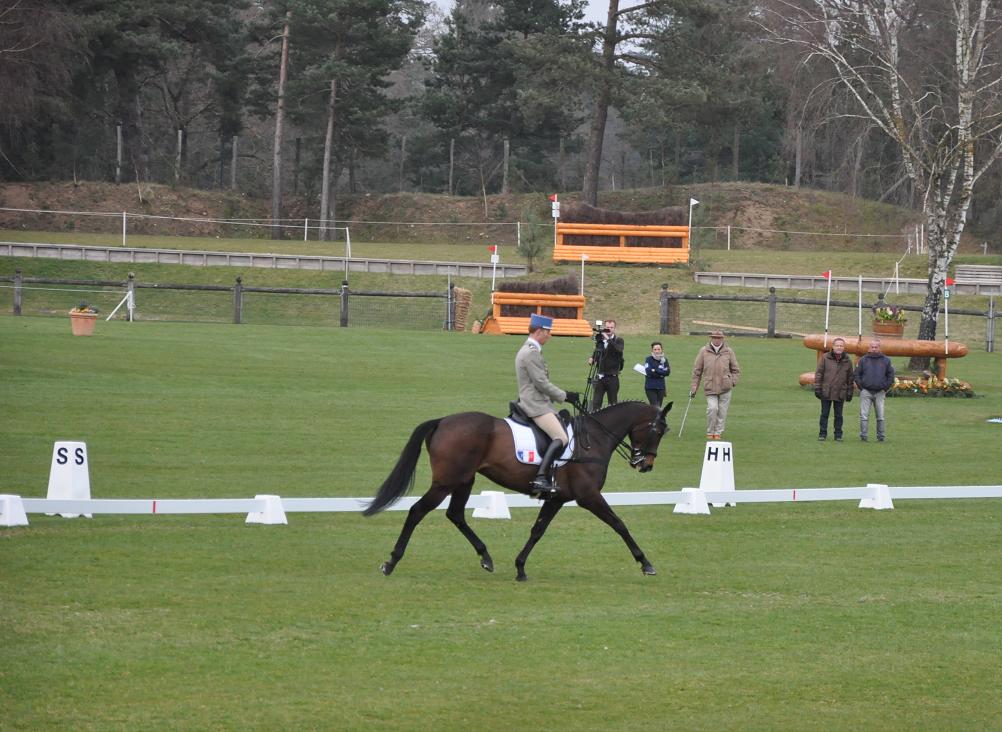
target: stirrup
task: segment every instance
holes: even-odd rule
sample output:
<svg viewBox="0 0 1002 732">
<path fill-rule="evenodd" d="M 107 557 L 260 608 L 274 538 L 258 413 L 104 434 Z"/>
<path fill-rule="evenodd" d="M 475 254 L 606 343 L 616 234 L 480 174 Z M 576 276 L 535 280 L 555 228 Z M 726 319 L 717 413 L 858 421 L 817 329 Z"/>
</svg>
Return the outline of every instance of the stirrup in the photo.
<svg viewBox="0 0 1002 732">
<path fill-rule="evenodd" d="M 530 497 L 537 498 L 555 494 L 558 490 L 558 486 L 554 480 L 548 480 L 545 476 L 537 475 L 530 484 Z"/>
</svg>

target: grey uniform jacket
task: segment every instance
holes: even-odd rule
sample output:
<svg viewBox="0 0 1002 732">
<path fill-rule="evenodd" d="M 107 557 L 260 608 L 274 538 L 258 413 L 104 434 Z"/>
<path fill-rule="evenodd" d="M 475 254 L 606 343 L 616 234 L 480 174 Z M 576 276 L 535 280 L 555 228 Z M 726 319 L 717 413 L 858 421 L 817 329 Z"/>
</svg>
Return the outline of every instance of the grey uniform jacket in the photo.
<svg viewBox="0 0 1002 732">
<path fill-rule="evenodd" d="M 549 381 L 548 368 L 542 356 L 540 347 L 534 340 L 528 339 L 518 352 L 515 361 L 516 376 L 519 394 L 518 404 L 528 417 L 535 417 L 548 412 L 557 413 L 552 401 L 564 402 L 567 394 Z"/>
</svg>

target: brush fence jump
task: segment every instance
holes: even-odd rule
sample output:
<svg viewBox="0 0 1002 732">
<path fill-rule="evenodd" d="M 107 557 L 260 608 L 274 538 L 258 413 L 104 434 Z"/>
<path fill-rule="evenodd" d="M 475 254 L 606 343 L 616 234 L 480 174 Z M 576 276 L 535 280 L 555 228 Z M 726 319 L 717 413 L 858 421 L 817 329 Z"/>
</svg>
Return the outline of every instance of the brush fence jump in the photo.
<svg viewBox="0 0 1002 732">
<path fill-rule="evenodd" d="M 688 263 L 690 251 L 689 244 L 689 230 L 687 226 L 568 223 L 558 221 L 556 225 L 556 240 L 553 256 L 554 262 L 580 261 L 584 255 L 591 262 L 653 263 L 663 264 Z M 659 240 L 658 245 L 648 240 Z"/>
<path fill-rule="evenodd" d="M 582 295 L 515 292 L 500 291 L 492 293 L 492 313 L 484 322 L 480 332 L 492 334 L 512 334 L 527 335 L 530 318 L 529 312 L 553 317 L 552 334 L 562 336 L 592 336 L 591 325 L 582 317 L 586 298 Z M 525 314 L 513 315 L 513 311 Z M 567 316 L 573 312 L 572 318 Z"/>
<path fill-rule="evenodd" d="M 26 514 L 122 514 L 145 515 L 172 514 L 247 514 L 247 523 L 286 524 L 286 513 L 362 512 L 371 498 L 282 498 L 276 495 L 264 495 L 243 499 L 96 499 L 82 500 L 25 498 L 15 495 L 0 495 L 0 526 L 28 525 Z M 870 484 L 862 487 L 757 489 L 706 491 L 688 488 L 679 491 L 603 493 L 607 501 L 612 506 L 676 505 L 675 513 L 709 513 L 708 505 L 719 504 L 808 502 L 850 500 L 859 501 L 859 508 L 891 509 L 893 500 L 922 499 L 964 499 L 1002 498 L 1002 485 L 936 486 L 912 486 L 892 487 L 882 484 Z M 469 500 L 467 507 L 474 509 L 474 517 L 493 518 L 510 518 L 509 508 L 538 508 L 541 503 L 526 496 L 495 491 L 484 491 Z M 407 496 L 387 509 L 397 511 L 409 510 L 419 498 Z M 577 506 L 574 501 L 566 506 Z"/>
</svg>

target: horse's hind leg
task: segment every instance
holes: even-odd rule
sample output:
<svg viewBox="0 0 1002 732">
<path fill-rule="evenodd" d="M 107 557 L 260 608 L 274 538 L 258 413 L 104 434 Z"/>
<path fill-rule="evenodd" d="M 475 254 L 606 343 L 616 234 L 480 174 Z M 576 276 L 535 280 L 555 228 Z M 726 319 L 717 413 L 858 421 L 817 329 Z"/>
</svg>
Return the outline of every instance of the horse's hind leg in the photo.
<svg viewBox="0 0 1002 732">
<path fill-rule="evenodd" d="M 449 519 L 467 539 L 481 558 L 481 567 L 490 573 L 494 571 L 493 561 L 484 543 L 468 524 L 465 515 L 465 508 L 471 493 L 473 481 L 453 491 L 447 514 Z"/>
<path fill-rule="evenodd" d="M 627 545 L 634 559 L 641 564 L 642 572 L 646 575 L 655 575 L 656 571 L 635 541 L 623 522 L 598 492 L 592 496 L 577 499 L 578 504 L 588 510 L 616 531 Z"/>
<path fill-rule="evenodd" d="M 550 523 L 563 506 L 563 501 L 551 499 L 545 501 L 530 532 L 530 537 L 516 559 L 517 581 L 527 581 L 527 576 L 524 567 L 530 552 L 542 537 Z"/>
<path fill-rule="evenodd" d="M 381 565 L 381 570 L 384 575 L 390 575 L 399 561 L 403 556 L 414 529 L 428 513 L 436 508 L 444 499 L 448 493 L 448 489 L 433 485 L 430 490 L 415 503 L 409 511 L 403 527 L 394 548 L 391 553 L 390 559 Z"/>
</svg>

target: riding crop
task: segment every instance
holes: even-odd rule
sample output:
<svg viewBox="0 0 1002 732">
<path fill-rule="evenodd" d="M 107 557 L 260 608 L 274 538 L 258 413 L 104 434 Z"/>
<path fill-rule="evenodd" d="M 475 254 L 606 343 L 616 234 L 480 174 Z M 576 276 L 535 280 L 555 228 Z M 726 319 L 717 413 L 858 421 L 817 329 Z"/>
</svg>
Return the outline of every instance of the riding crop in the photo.
<svg viewBox="0 0 1002 732">
<path fill-rule="evenodd" d="M 681 438 L 684 427 L 685 421 L 690 407 L 694 397 L 694 395 L 690 395 L 684 415 L 678 431 L 677 438 Z"/>
</svg>

